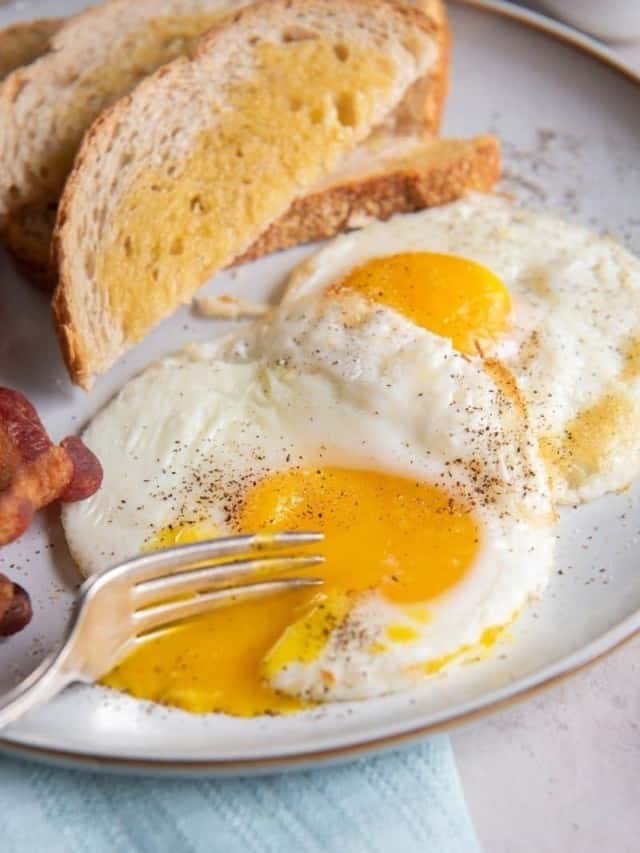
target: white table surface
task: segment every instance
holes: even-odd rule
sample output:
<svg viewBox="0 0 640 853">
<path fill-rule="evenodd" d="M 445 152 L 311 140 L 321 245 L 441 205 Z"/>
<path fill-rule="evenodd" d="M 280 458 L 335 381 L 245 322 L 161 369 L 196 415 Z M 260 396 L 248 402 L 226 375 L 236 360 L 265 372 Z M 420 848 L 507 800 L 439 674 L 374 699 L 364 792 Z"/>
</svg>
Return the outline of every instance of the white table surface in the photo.
<svg viewBox="0 0 640 853">
<path fill-rule="evenodd" d="M 485 853 L 638 853 L 640 849 L 640 638 L 636 638 L 603 660 L 557 686 L 503 712 L 454 733 L 452 738 L 457 761 L 476 831 Z M 640 70 L 640 44 L 615 46 L 627 62 Z"/>
<path fill-rule="evenodd" d="M 453 734 L 452 740 L 471 815 L 485 853 L 629 853 L 640 851 L 640 638 L 635 639 L 605 659 L 559 685 L 501 713 Z"/>
</svg>

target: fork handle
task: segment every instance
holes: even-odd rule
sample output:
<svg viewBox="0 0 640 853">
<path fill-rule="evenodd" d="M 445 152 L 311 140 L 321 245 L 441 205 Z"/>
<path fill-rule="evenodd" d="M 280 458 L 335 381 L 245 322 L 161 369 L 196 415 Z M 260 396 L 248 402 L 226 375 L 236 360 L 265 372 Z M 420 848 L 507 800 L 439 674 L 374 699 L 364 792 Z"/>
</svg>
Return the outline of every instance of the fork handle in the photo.
<svg viewBox="0 0 640 853">
<path fill-rule="evenodd" d="M 59 653 L 46 657 L 34 671 L 14 688 L 0 698 L 0 730 L 15 721 L 31 710 L 47 702 L 68 685 L 77 679 L 77 675 L 65 666 L 62 657 Z"/>
</svg>

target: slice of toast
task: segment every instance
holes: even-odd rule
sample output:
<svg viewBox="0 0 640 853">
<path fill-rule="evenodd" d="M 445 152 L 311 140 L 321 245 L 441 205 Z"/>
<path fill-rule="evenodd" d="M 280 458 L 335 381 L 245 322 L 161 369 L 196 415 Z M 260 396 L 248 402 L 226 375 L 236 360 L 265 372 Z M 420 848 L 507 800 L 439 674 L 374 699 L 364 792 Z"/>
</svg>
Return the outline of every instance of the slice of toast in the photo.
<svg viewBox="0 0 640 853">
<path fill-rule="evenodd" d="M 285 213 L 294 200 L 315 186 L 378 126 L 392 127 L 410 120 L 415 104 L 409 95 L 438 59 L 438 45 L 430 19 L 417 9 L 388 0 L 262 0 L 230 16 L 201 39 L 192 60 L 180 57 L 143 81 L 131 93 L 102 114 L 86 136 L 61 199 L 52 247 L 59 279 L 52 306 L 59 336 L 71 378 L 83 387 L 191 295 L 205 279 L 246 252 L 261 234 Z M 390 120 L 399 103 L 405 108 Z"/>
<path fill-rule="evenodd" d="M 234 265 L 304 243 L 331 237 L 342 231 L 360 227 L 372 219 L 385 219 L 396 213 L 409 212 L 450 202 L 472 190 L 486 192 L 492 188 L 500 175 L 500 153 L 497 138 L 488 135 L 469 139 L 439 139 L 393 134 L 375 144 L 365 143 L 357 148 L 342 167 L 304 195 L 294 201 L 289 210 L 258 239 L 243 256 L 234 261 Z M 55 276 L 50 261 L 50 244 L 56 217 L 57 205 L 24 207 L 12 216 L 4 238 L 14 258 L 30 277 L 47 290 L 55 287 Z"/>
<path fill-rule="evenodd" d="M 0 33 L 0 47 L 6 45 L 0 64 L 15 68 L 21 57 L 37 59 L 25 67 L 17 68 L 5 81 L 0 93 L 0 227 L 6 227 L 7 219 L 15 214 L 14 234 L 23 216 L 16 212 L 26 205 L 30 208 L 29 217 L 47 218 L 33 208 L 57 202 L 84 134 L 102 110 L 127 93 L 147 75 L 178 56 L 189 55 L 199 37 L 227 15 L 249 4 L 250 0 L 132 0 L 109 0 L 59 24 L 47 21 L 24 24 Z M 438 57 L 429 70 L 429 77 L 417 83 L 408 98 L 402 114 L 426 129 L 437 130 L 446 94 L 449 38 L 443 0 L 404 0 L 425 12 L 429 17 L 438 46 Z"/>
<path fill-rule="evenodd" d="M 21 22 L 0 30 L 0 82 L 16 69 L 32 62 L 50 49 L 52 36 L 59 30 L 64 23 L 63 19 L 40 19 L 27 22 Z"/>
<path fill-rule="evenodd" d="M 0 93 L 0 156 L 13 137 L 14 151 L 20 157 L 13 177 L 18 194 L 11 198 L 8 177 L 5 183 L 4 220 L 1 234 L 9 251 L 27 276 L 46 289 L 55 287 L 55 276 L 50 263 L 50 245 L 59 197 L 66 170 L 52 164 L 67 151 L 73 152 L 79 144 L 79 136 L 104 106 L 120 95 L 127 93 L 140 74 L 154 63 L 140 67 L 140 53 L 157 49 L 155 60 L 170 59 L 179 51 L 188 52 L 194 40 L 183 36 L 196 32 L 210 21 L 246 4 L 246 0 L 138 0 L 134 16 L 130 4 L 125 8 L 122 0 L 109 0 L 100 6 L 66 21 L 50 21 L 19 25 L 0 32 L 0 48 L 12 35 L 24 54 L 31 39 L 33 59 L 49 47 L 49 54 L 31 68 L 22 69 L 8 84 L 8 89 L 19 85 L 20 96 L 7 98 L 5 89 Z M 414 100 L 409 122 L 404 110 L 404 132 L 438 132 L 448 89 L 450 34 L 443 0 L 404 0 L 423 11 L 430 19 L 438 47 L 438 55 L 427 75 L 414 86 L 405 101 Z M 36 140 L 32 138 L 32 123 L 20 118 L 22 100 L 37 96 L 40 134 Z M 60 78 L 61 71 L 70 81 L 61 100 L 67 105 L 80 98 L 82 111 L 66 124 L 62 121 L 66 107 L 60 107 L 60 86 L 50 82 Z M 40 42 L 42 50 L 35 50 L 36 35 L 42 29 L 52 30 L 61 29 L 60 36 L 51 42 Z M 90 42 L 94 49 L 91 65 L 85 67 L 86 51 L 75 48 Z M 37 179 L 38 166 L 46 170 L 49 180 L 45 185 Z M 162 35 L 168 28 L 175 37 L 168 45 L 162 40 Z M 3 113 L 7 122 L 4 137 L 1 127 Z M 102 34 L 101 42 L 95 44 L 94 31 Z M 0 211 L 2 207 L 2 179 L 0 175 Z M 143 29 L 143 51 L 139 44 Z M 130 50 L 133 43 L 138 44 L 137 51 Z M 192 17 L 198 9 L 200 18 Z M 388 134 L 393 138 L 395 128 Z"/>
</svg>

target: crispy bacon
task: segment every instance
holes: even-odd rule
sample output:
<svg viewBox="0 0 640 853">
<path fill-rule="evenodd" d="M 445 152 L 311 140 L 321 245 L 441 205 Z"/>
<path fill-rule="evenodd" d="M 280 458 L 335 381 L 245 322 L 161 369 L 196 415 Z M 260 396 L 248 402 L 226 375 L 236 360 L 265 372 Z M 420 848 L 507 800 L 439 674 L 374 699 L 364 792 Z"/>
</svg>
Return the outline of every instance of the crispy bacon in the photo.
<svg viewBox="0 0 640 853">
<path fill-rule="evenodd" d="M 35 512 L 56 500 L 71 481 L 73 473 L 73 464 L 67 452 L 61 447 L 51 445 L 35 458 L 27 461 L 23 459 L 14 470 L 9 484 L 0 494 L 0 545 L 7 544 L 20 536 L 27 528 Z"/>
<path fill-rule="evenodd" d="M 24 628 L 31 621 L 32 609 L 28 593 L 20 586 L 12 582 L 0 573 L 0 637 L 6 637 L 16 633 Z"/>
<path fill-rule="evenodd" d="M 52 444 L 34 408 L 22 394 L 11 389 L 0 387 L 0 422 L 3 426 L 11 442 L 18 453 L 22 461 L 30 461 L 34 459 L 51 446 Z"/>
<path fill-rule="evenodd" d="M 103 474 L 101 466 L 97 458 L 84 444 L 81 439 L 72 435 L 61 442 L 61 446 L 67 453 L 72 463 L 73 473 L 70 481 L 60 495 L 60 499 L 64 502 L 75 502 L 91 496 L 101 485 Z"/>
<path fill-rule="evenodd" d="M 51 441 L 34 408 L 21 393 L 7 388 L 0 388 L 0 545 L 13 541 L 25 531 L 36 511 L 56 500 L 75 501 L 88 497 L 98 489 L 102 480 L 102 469 L 97 459 L 78 437 L 67 438 L 58 446 Z"/>
<path fill-rule="evenodd" d="M 59 499 L 65 501 L 77 501 L 88 497 L 98 489 L 102 481 L 102 470 L 99 462 L 78 437 L 69 437 L 57 446 L 50 439 L 34 408 L 24 396 L 17 391 L 0 387 L 0 545 L 7 544 L 20 536 L 28 527 L 36 511 Z M 24 627 L 31 619 L 31 606 L 28 594 L 19 586 L 0 574 L 0 636 L 9 636 Z"/>
<path fill-rule="evenodd" d="M 15 447 L 7 430 L 0 420 L 0 490 L 4 489 L 9 485 L 15 469 L 18 465 L 20 461 L 20 455 L 18 449 Z"/>
</svg>

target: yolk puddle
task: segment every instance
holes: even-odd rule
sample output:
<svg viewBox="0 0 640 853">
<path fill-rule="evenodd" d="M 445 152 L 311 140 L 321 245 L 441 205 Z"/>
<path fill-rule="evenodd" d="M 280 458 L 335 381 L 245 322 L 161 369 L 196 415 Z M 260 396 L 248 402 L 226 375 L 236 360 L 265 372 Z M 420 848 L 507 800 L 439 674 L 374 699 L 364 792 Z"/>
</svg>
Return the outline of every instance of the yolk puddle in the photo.
<svg viewBox="0 0 640 853">
<path fill-rule="evenodd" d="M 312 662 L 321 651 L 331 631 L 347 614 L 355 595 L 376 589 L 389 600 L 403 605 L 416 604 L 439 595 L 459 582 L 472 565 L 478 550 L 479 529 L 468 507 L 436 486 L 393 475 L 364 470 L 328 467 L 284 470 L 268 475 L 246 493 L 233 526 L 239 531 L 322 530 L 326 541 L 312 550 L 325 554 L 326 562 L 303 573 L 322 577 L 325 582 L 321 590 L 295 591 L 260 601 L 233 606 L 193 619 L 142 645 L 104 680 L 106 684 L 144 698 L 198 712 L 222 711 L 239 716 L 292 712 L 304 706 L 300 701 L 279 694 L 267 686 L 265 678 L 293 661 Z M 161 532 L 154 543 L 156 547 L 203 538 L 212 533 L 197 525 L 179 526 Z"/>
<path fill-rule="evenodd" d="M 415 252 L 375 258 L 354 269 L 341 281 L 332 287 L 330 293 L 346 289 L 359 292 L 371 301 L 387 305 L 415 323 L 441 336 L 449 338 L 457 350 L 466 354 L 476 354 L 478 346 L 488 348 L 506 330 L 511 308 L 511 298 L 508 290 L 498 277 L 478 263 L 461 257 L 437 253 Z"/>
<path fill-rule="evenodd" d="M 310 593 L 296 591 L 260 602 L 253 602 L 226 608 L 185 622 L 166 633 L 145 643 L 110 673 L 103 681 L 107 686 L 126 691 L 134 696 L 197 713 L 224 712 L 238 716 L 249 717 L 261 714 L 289 713 L 305 707 L 299 700 L 279 694 L 266 685 L 261 675 L 261 662 L 289 624 L 304 614 L 313 599 Z"/>
</svg>

